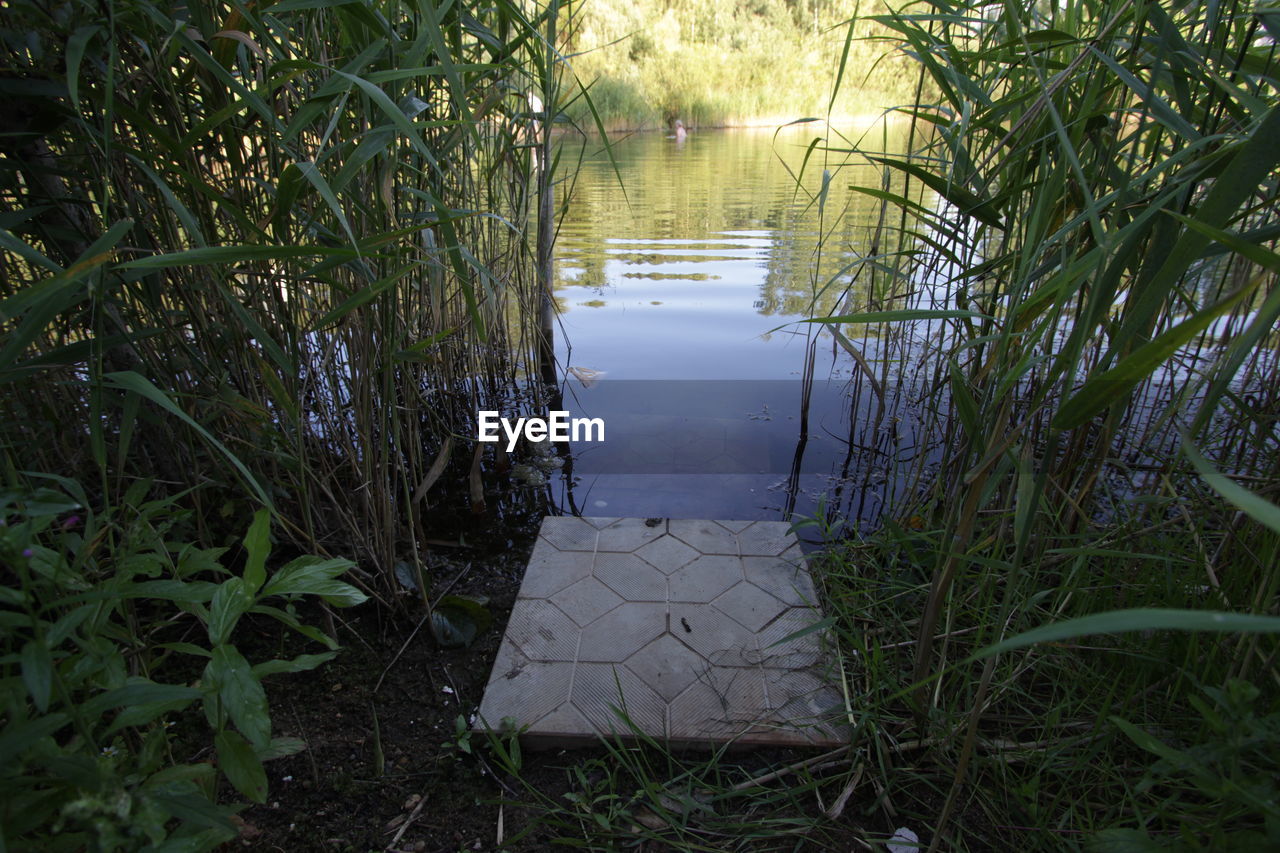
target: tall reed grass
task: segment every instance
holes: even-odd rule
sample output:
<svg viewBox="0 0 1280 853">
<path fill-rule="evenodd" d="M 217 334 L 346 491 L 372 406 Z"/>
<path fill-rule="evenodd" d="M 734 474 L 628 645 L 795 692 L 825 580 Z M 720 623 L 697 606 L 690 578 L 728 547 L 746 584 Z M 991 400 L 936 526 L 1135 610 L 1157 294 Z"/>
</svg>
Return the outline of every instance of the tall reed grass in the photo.
<svg viewBox="0 0 1280 853">
<path fill-rule="evenodd" d="M 181 4 L 136 0 L 50 4 L 20 1 L 5 5 L 0 81 L 9 104 L 0 138 L 0 330 L 0 414 L 5 473 L 40 470 L 88 478 L 107 502 L 147 476 L 169 492 L 188 487 L 205 531 L 239 527 L 255 502 L 279 509 L 285 534 L 310 548 L 336 548 L 389 572 L 399 558 L 415 562 L 432 530 L 431 517 L 454 512 L 436 482 L 445 469 L 466 480 L 475 409 L 498 408 L 528 371 L 537 340 L 534 222 L 536 184 L 535 129 L 556 112 L 559 54 L 544 32 L 555 5 L 313 2 Z M 550 106 L 535 115 L 531 93 Z"/>
<path fill-rule="evenodd" d="M 947 452 L 941 468 L 915 472 L 917 498 L 865 540 L 834 551 L 825 579 L 863 696 L 854 720 L 865 767 L 880 767 L 887 800 L 929 827 L 929 849 L 1034 848 L 1131 843 L 1135 849 L 1234 849 L 1279 843 L 1274 774 L 1280 699 L 1277 653 L 1280 511 L 1272 504 L 1280 479 L 1277 252 L 1280 76 L 1274 41 L 1280 14 L 1239 2 L 1210 5 L 1070 0 L 1055 4 L 917 3 L 875 18 L 919 65 L 919 91 L 941 93 L 900 109 L 913 123 L 912 153 L 904 159 L 831 134 L 818 147 L 832 169 L 846 157 L 883 166 L 885 182 L 857 189 L 884 202 L 868 256 L 851 277 L 825 283 L 845 290 L 842 313 L 816 320 L 841 329 L 852 346 L 873 339 L 881 345 L 864 369 L 885 385 L 908 385 L 935 413 Z M 933 746 L 931 769 L 895 770 L 895 742 L 910 736 Z M 1036 644 L 1010 641 L 1018 633 L 1061 621 Z M 874 418 L 857 427 L 866 437 L 890 427 Z"/>
</svg>

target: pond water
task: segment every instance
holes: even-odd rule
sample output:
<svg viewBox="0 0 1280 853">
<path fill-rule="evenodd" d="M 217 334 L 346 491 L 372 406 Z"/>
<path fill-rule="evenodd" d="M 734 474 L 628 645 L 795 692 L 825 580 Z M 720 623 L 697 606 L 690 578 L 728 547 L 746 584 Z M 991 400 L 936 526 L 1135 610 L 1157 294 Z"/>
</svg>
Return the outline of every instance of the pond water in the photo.
<svg viewBox="0 0 1280 853">
<path fill-rule="evenodd" d="M 682 142 L 656 132 L 613 141 L 612 159 L 598 140 L 565 141 L 560 157 L 582 163 L 568 191 L 570 200 L 556 243 L 557 354 L 565 379 L 564 407 L 575 416 L 604 419 L 604 442 L 572 442 L 570 463 L 552 485 L 560 511 L 587 515 L 773 519 L 814 512 L 818 501 L 846 516 L 874 522 L 908 488 L 904 470 L 917 477 L 936 463 L 927 407 L 905 395 L 876 393 L 851 357 L 822 326 L 800 322 L 808 317 L 830 315 L 866 296 L 857 293 L 856 262 L 867 254 L 881 213 L 877 201 L 847 189 L 850 184 L 880 187 L 881 171 L 867 164 L 832 168 L 825 184 L 822 146 L 805 155 L 815 132 L 804 127 L 788 130 L 723 130 L 692 133 Z M 894 387 L 907 387 L 921 366 L 900 355 L 901 363 L 886 373 Z M 855 342 L 877 371 L 892 354 L 875 339 Z M 877 129 L 875 147 L 893 149 L 902 142 Z"/>
<path fill-rule="evenodd" d="M 833 142 L 828 155 L 809 127 L 695 132 L 682 142 L 660 133 L 614 140 L 611 157 L 598 140 L 563 140 L 561 159 L 582 162 L 559 194 L 568 200 L 556 247 L 557 356 L 564 378 L 562 406 L 574 416 L 603 419 L 604 442 L 574 441 L 549 489 L 560 512 L 588 515 L 785 520 L 824 512 L 871 528 L 887 517 L 902 521 L 909 499 L 939 480 L 944 432 L 960 423 L 951 408 L 948 365 L 973 359 L 962 324 L 933 317 L 881 325 L 841 324 L 840 333 L 806 318 L 891 309 L 968 309 L 971 280 L 939 247 L 940 236 L 913 228 L 909 251 L 892 256 L 898 210 L 850 187 L 888 189 L 881 169 L 848 149 L 902 154 L 904 135 L 883 129 Z M 1232 338 L 1255 321 L 1261 293 L 1178 350 L 1135 389 L 1102 466 L 1100 518 L 1144 492 L 1181 450 L 1173 411 L 1194 409 L 1207 387 L 1196 379 L 1223 357 Z M 1242 404 L 1255 410 L 1274 398 L 1274 366 L 1279 346 L 1239 368 L 1229 387 Z M 1239 438 L 1240 417 L 1221 410 L 1205 446 L 1228 447 Z M 1197 274 L 1206 301 L 1232 280 L 1211 256 Z M 924 193 L 912 201 L 962 231 L 938 196 Z M 1060 344 L 1072 330 L 1068 311 L 1044 340 Z M 1095 334 L 1085 369 L 1103 359 L 1108 340 Z M 1047 378 L 1031 370 L 1012 388 L 1016 397 Z M 909 268 L 909 282 L 888 267 Z M 1183 318 L 1166 317 L 1161 330 Z"/>
</svg>

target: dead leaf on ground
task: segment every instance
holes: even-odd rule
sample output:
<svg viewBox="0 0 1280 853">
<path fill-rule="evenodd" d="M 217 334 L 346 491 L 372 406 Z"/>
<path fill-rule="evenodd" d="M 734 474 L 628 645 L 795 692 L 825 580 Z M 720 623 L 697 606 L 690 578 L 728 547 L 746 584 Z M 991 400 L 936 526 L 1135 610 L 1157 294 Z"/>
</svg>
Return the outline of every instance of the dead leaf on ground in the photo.
<svg viewBox="0 0 1280 853">
<path fill-rule="evenodd" d="M 237 815 L 232 815 L 229 820 L 237 827 L 240 838 L 247 840 L 253 839 L 260 835 L 262 831 L 258 828 Z"/>
<path fill-rule="evenodd" d="M 666 821 L 655 813 L 646 808 L 639 808 L 634 812 L 633 817 L 638 823 L 651 830 L 660 830 L 668 826 Z M 633 833 L 638 831 L 640 827 L 633 827 Z"/>
</svg>

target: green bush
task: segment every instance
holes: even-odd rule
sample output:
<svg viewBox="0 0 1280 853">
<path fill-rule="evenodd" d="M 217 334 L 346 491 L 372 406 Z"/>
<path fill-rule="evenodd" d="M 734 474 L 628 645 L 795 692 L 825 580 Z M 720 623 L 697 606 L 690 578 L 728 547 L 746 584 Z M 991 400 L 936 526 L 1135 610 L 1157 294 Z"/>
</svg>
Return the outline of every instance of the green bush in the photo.
<svg viewBox="0 0 1280 853">
<path fill-rule="evenodd" d="M 274 737 L 263 681 L 270 674 L 310 670 L 336 655 L 336 641 L 298 619 L 294 603 L 308 595 L 338 606 L 361 603 L 366 595 L 337 578 L 353 565 L 349 560 L 302 556 L 268 573 L 270 516 L 260 510 L 244 538 L 245 562 L 239 575 L 224 566 L 225 548 L 199 548 L 178 537 L 188 519 L 169 499 L 144 502 L 148 482 L 137 483 L 121 507 L 94 514 L 81 487 L 57 477 L 58 488 L 15 488 L 0 492 L 0 753 L 0 850 L 208 850 L 236 835 L 231 808 L 217 801 L 219 775 L 247 798 L 263 803 L 268 791 L 263 762 L 301 750 L 298 739 Z M 237 623 L 248 614 L 273 618 L 326 647 L 325 652 L 251 664 L 233 642 Z M 201 719 L 188 710 L 200 706 L 217 760 L 185 763 L 176 757 L 175 722 Z"/>
<path fill-rule="evenodd" d="M 835 118 L 871 114 L 913 98 L 913 79 L 902 56 L 891 55 L 881 40 L 891 31 L 869 16 L 886 11 L 879 2 L 832 2 L 801 4 L 764 0 L 748 4 L 721 4 L 688 0 L 657 6 L 645 0 L 601 0 L 576 10 L 569 40 L 575 73 L 584 84 L 592 86 L 593 102 L 606 127 L 644 127 L 680 119 L 694 127 L 793 119 L 808 115 L 826 115 L 829 106 Z M 585 106 L 573 108 L 568 115 L 584 128 L 594 123 Z M 830 102 L 838 70 L 846 82 Z M 626 100 L 608 96 L 617 89 L 629 92 Z"/>
</svg>

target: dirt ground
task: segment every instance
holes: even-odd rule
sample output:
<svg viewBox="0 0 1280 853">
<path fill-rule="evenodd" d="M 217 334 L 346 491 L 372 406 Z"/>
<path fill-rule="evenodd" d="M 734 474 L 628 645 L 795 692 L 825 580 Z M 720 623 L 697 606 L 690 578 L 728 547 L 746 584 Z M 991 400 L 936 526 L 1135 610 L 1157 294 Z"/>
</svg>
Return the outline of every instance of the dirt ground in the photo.
<svg viewBox="0 0 1280 853">
<path fill-rule="evenodd" d="M 434 554 L 435 590 L 488 598 L 495 622 L 469 648 L 443 649 L 432 638 L 421 601 L 408 591 L 398 614 L 373 602 L 335 613 L 335 626 L 343 649 L 337 658 L 311 672 L 274 676 L 266 683 L 276 735 L 303 738 L 306 751 L 267 763 L 270 791 L 267 803 L 242 810 L 241 848 L 280 851 L 489 851 L 499 849 L 539 851 L 563 844 L 573 828 L 532 825 L 534 790 L 556 802 L 566 802 L 607 774 L 608 754 L 603 748 L 523 753 L 519 779 L 503 772 L 484 737 L 464 734 L 480 702 L 535 534 L 532 524 L 512 539 Z M 249 623 L 244 651 L 252 661 L 317 649 L 273 622 Z M 809 756 L 799 751 L 744 752 L 733 759 L 742 779 Z M 836 824 L 820 838 L 801 832 L 780 846 L 771 842 L 752 849 L 797 850 L 853 849 Z M 617 848 L 653 851 L 685 848 L 639 838 L 620 841 Z M 325 624 L 318 608 L 304 615 L 314 624 Z M 579 841 L 574 846 L 609 849 L 614 845 Z M 742 849 L 744 844 L 725 839 L 725 848 Z"/>
<path fill-rule="evenodd" d="M 441 649 L 432 637 L 422 603 L 407 590 L 401 614 L 372 603 L 334 613 L 342 650 L 338 657 L 312 672 L 272 677 L 266 683 L 276 735 L 302 738 L 308 746 L 302 753 L 268 763 L 270 794 L 266 804 L 242 811 L 242 840 L 253 849 L 293 851 L 364 851 L 389 849 L 409 851 L 492 850 L 497 844 L 498 801 L 510 796 L 498 780 L 478 736 L 470 755 L 458 747 L 458 719 L 468 723 L 482 695 L 533 537 L 529 532 L 508 548 L 481 555 L 462 548 L 433 560 L 452 593 L 488 596 L 495 624 L 479 635 L 471 648 Z M 302 647 L 273 624 L 259 624 L 258 639 L 269 656 L 281 656 L 279 645 Z M 310 621 L 324 624 L 318 611 Z M 526 773 L 550 772 L 530 767 Z"/>
</svg>

